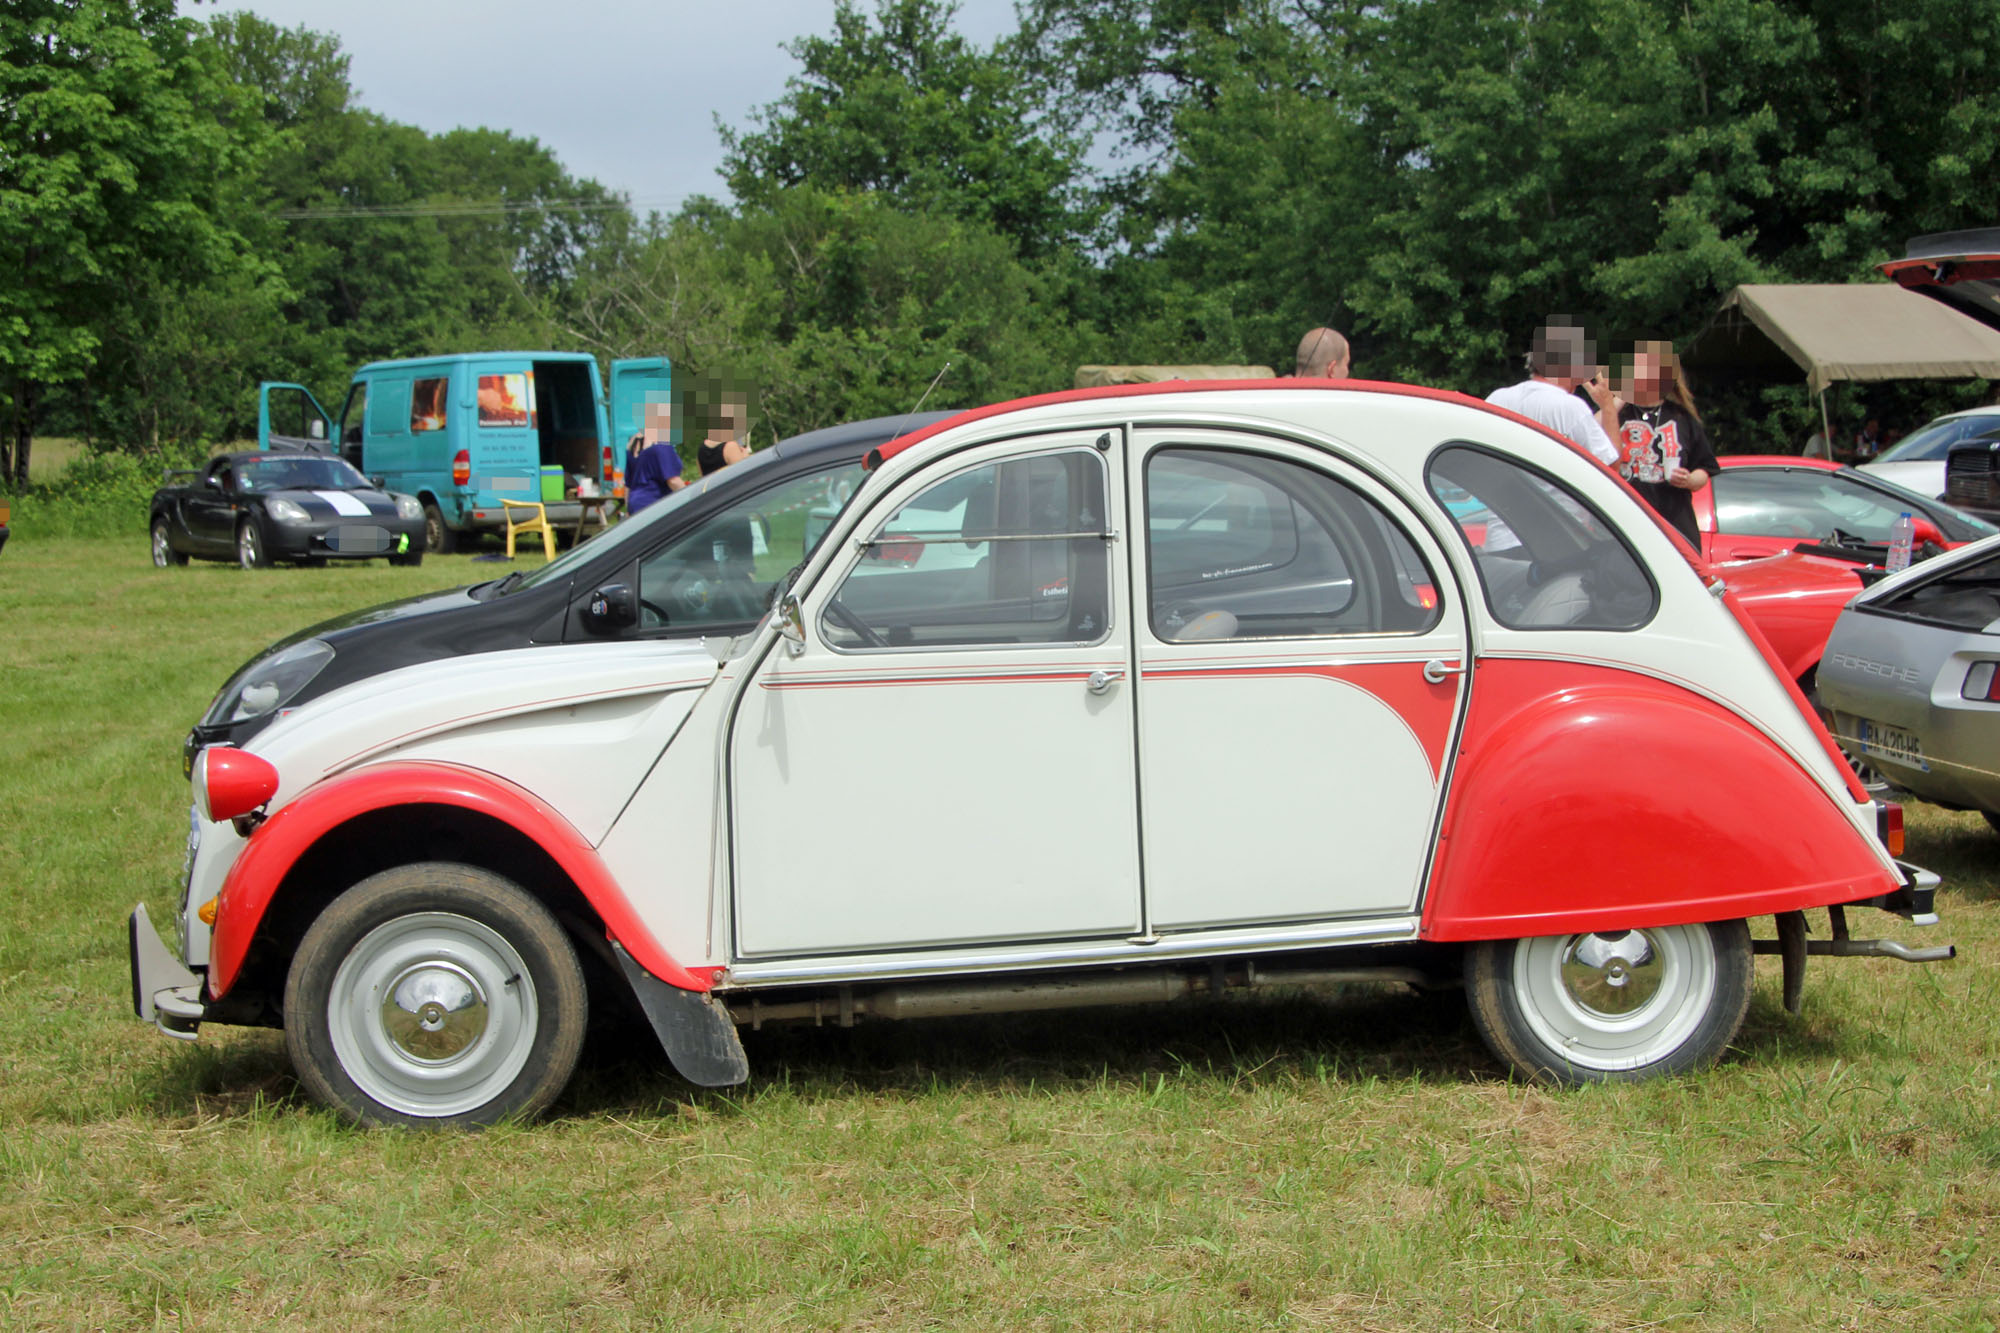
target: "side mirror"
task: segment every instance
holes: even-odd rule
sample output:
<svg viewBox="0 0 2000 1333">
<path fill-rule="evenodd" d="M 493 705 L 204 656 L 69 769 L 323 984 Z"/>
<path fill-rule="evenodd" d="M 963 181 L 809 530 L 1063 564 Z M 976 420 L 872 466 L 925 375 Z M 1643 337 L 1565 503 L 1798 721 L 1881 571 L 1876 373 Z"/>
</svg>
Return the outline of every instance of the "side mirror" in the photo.
<svg viewBox="0 0 2000 1333">
<path fill-rule="evenodd" d="M 204 483 L 207 488 L 215 490 L 219 492 L 224 489 L 221 478 L 217 475 L 212 473 L 206 475 L 204 479 Z"/>
<path fill-rule="evenodd" d="M 788 591 L 779 601 L 776 610 L 776 621 L 780 633 L 787 642 L 789 654 L 794 657 L 802 656 L 806 649 L 802 612 L 797 595 Z"/>
<path fill-rule="evenodd" d="M 309 437 L 315 440 L 326 440 L 326 422 L 315 417 L 309 424 Z"/>
<path fill-rule="evenodd" d="M 603 585 L 592 593 L 584 611 L 584 618 L 588 627 L 594 632 L 608 633 L 637 624 L 638 617 L 638 600 L 632 586 L 622 583 Z"/>
<path fill-rule="evenodd" d="M 1913 545 L 1920 547 L 1927 543 L 1941 547 L 1946 546 L 1946 539 L 1940 529 L 1929 519 L 1914 516 L 1912 535 Z"/>
</svg>

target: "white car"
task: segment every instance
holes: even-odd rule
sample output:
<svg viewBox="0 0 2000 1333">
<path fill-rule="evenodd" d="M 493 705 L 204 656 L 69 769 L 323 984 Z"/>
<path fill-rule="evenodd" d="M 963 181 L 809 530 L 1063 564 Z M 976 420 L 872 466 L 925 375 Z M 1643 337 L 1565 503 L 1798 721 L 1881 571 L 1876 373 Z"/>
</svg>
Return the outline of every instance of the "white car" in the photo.
<svg viewBox="0 0 2000 1333">
<path fill-rule="evenodd" d="M 1090 389 L 965 413 L 874 450 L 871 469 L 749 635 L 704 645 L 662 640 L 547 646 L 390 670 L 311 699 L 237 748 L 211 745 L 198 755 L 178 959 L 136 909 L 130 921 L 135 1008 L 177 1037 L 214 1022 L 279 1024 L 305 1087 L 360 1122 L 473 1125 L 546 1107 L 572 1075 L 591 1003 L 637 1003 L 683 1076 L 713 1086 L 750 1076 L 737 1026 L 1180 1000 L 1240 989 L 1378 981 L 1462 985 L 1490 1047 L 1524 1076 L 1566 1081 L 1634 1078 L 1700 1066 L 1727 1047 L 1749 1004 L 1753 949 L 1782 953 L 1792 1004 L 1810 952 L 1933 959 L 1951 952 L 1846 936 L 1848 908 L 1882 908 L 1928 924 L 1936 877 L 1900 864 L 1900 810 L 1871 802 L 1761 638 L 1621 480 L 1568 442 L 1455 393 L 1302 380 Z M 1806 908 L 1832 908 L 1838 938 L 1807 940 Z M 1753 943 L 1750 917 L 1772 917 L 1775 938 Z M 1504 551 L 1481 539 L 1496 521 L 1515 538 Z"/>
<path fill-rule="evenodd" d="M 2000 406 L 1987 406 L 1948 414 L 1931 421 L 1870 462 L 1859 465 L 1861 470 L 1930 498 L 1944 499 L 1946 488 L 1946 462 L 1951 445 L 2000 429 Z"/>
</svg>

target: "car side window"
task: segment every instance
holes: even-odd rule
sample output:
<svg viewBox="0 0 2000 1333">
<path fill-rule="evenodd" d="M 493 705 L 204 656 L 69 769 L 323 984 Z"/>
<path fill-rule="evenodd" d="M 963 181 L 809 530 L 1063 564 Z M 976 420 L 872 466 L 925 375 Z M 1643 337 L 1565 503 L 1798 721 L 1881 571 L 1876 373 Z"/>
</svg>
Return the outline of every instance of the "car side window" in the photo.
<svg viewBox="0 0 2000 1333">
<path fill-rule="evenodd" d="M 1435 452 L 1426 471 L 1432 495 L 1452 519 L 1474 556 L 1488 608 L 1500 624 L 1517 629 L 1587 628 L 1613 630 L 1637 629 L 1650 621 L 1658 605 L 1657 588 L 1647 570 L 1608 521 L 1566 487 L 1516 461 L 1473 445 L 1449 444 Z"/>
<path fill-rule="evenodd" d="M 859 460 L 748 493 L 639 561 L 640 629 L 672 629 L 753 622 L 764 613 L 773 586 L 806 557 L 863 475 Z"/>
<path fill-rule="evenodd" d="M 1148 599 L 1151 630 L 1164 641 L 1184 641 L 1425 631 L 1435 625 L 1440 614 L 1436 579 L 1407 535 L 1372 501 L 1325 472 L 1292 461 L 1251 453 L 1211 448 L 1164 448 L 1149 455 L 1145 470 Z"/>
<path fill-rule="evenodd" d="M 1110 562 L 1103 458 L 1092 451 L 1075 450 L 1011 459 L 968 469 L 932 485 L 896 510 L 865 542 L 859 564 L 848 574 L 820 618 L 820 632 L 829 645 L 848 650 L 1098 642 L 1109 632 Z"/>
<path fill-rule="evenodd" d="M 410 431 L 417 432 L 444 430 L 446 423 L 448 378 L 443 377 L 415 379 L 412 389 L 410 416 Z"/>
</svg>

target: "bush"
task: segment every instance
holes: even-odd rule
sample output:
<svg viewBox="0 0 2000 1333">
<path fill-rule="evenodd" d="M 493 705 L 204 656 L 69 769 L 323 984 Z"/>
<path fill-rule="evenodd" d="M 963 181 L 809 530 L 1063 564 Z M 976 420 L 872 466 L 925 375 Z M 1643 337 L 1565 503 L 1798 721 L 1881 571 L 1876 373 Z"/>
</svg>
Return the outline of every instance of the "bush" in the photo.
<svg viewBox="0 0 2000 1333">
<path fill-rule="evenodd" d="M 144 458 L 122 453 L 90 452 L 75 458 L 52 482 L 36 483 L 12 493 L 12 528 L 16 541 L 40 538 L 129 536 L 146 533 L 151 496 L 160 485 L 164 468 L 158 453 Z M 191 468 L 201 464 L 204 454 L 198 450 L 171 464 Z"/>
</svg>

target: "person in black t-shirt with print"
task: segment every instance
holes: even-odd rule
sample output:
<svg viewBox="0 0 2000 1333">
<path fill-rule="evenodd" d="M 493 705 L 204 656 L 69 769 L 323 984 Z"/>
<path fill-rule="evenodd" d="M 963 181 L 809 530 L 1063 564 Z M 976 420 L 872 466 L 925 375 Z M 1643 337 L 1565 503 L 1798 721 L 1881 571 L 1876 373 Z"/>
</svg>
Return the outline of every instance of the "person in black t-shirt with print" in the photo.
<svg viewBox="0 0 2000 1333">
<path fill-rule="evenodd" d="M 1685 377 L 1670 342 L 1641 342 L 1634 348 L 1630 384 L 1620 419 L 1618 472 L 1630 482 L 1636 491 L 1699 552 L 1701 540 L 1691 495 L 1707 486 L 1718 465 Z"/>
</svg>

